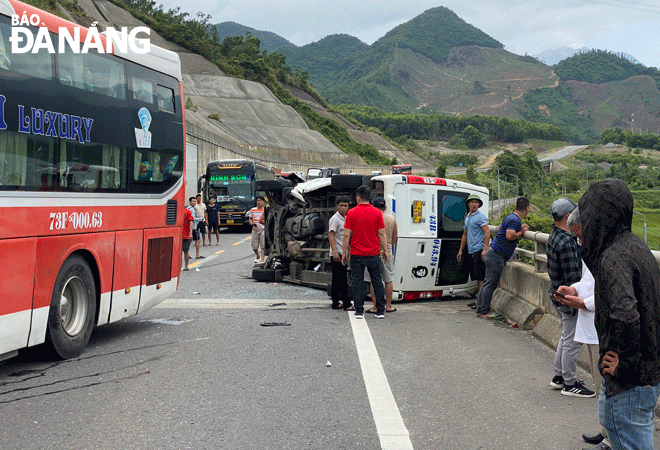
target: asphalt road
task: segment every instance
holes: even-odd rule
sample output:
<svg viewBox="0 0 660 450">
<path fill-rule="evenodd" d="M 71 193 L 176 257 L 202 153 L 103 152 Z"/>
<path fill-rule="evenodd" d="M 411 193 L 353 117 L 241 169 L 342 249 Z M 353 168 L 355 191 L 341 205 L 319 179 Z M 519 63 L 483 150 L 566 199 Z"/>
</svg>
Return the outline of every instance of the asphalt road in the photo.
<svg viewBox="0 0 660 450">
<path fill-rule="evenodd" d="M 476 318 L 466 298 L 447 298 L 440 301 L 394 304 L 399 309 L 381 321 L 370 315 L 358 322 L 347 312 L 330 310 L 330 300 L 323 291 L 282 283 L 258 283 L 249 278 L 253 258 L 247 234 L 222 232 L 220 245 L 201 248 L 206 258 L 183 274 L 177 295 L 144 314 L 96 329 L 86 353 L 69 362 L 43 360 L 38 351 L 27 351 L 0 366 L 0 448 L 4 449 L 375 449 L 577 449 L 589 447 L 581 439 L 581 433 L 598 431 L 596 400 L 566 397 L 549 387 L 555 354 L 527 332 L 500 322 Z M 579 378 L 589 381 L 589 375 L 580 370 Z"/>
</svg>

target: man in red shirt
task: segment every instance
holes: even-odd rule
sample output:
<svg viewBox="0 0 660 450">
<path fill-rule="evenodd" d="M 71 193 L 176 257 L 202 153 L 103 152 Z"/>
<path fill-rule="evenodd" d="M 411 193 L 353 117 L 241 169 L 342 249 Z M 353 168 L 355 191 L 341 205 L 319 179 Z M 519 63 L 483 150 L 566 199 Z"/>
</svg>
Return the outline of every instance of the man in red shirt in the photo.
<svg viewBox="0 0 660 450">
<path fill-rule="evenodd" d="M 183 252 L 185 265 L 184 266 L 183 271 L 187 271 L 189 270 L 188 266 L 190 257 L 189 252 L 191 242 L 191 238 L 192 230 L 191 223 L 195 220 L 191 212 L 188 208 L 184 208 L 184 217 L 182 239 L 182 250 Z"/>
<path fill-rule="evenodd" d="M 356 319 L 364 319 L 364 297 L 366 290 L 366 284 L 364 280 L 365 267 L 368 271 L 376 296 L 376 318 L 384 319 L 385 306 L 386 302 L 381 270 L 381 254 L 383 261 L 387 261 L 387 241 L 384 221 L 381 211 L 373 207 L 369 202 L 371 190 L 368 186 L 360 186 L 356 192 L 357 206 L 347 212 L 344 225 L 345 231 L 343 241 L 343 248 L 350 249 L 350 267 L 352 282 L 352 287 Z M 345 266 L 348 262 L 348 252 L 345 250 L 341 260 Z"/>
</svg>

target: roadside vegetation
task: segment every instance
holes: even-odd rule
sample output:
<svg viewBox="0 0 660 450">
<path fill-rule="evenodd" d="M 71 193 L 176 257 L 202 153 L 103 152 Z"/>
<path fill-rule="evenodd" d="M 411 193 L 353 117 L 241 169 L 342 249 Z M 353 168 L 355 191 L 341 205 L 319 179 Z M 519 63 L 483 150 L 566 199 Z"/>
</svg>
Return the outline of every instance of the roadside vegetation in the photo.
<svg viewBox="0 0 660 450">
<path fill-rule="evenodd" d="M 358 143 L 349 136 L 348 132 L 335 121 L 321 116 L 304 102 L 294 97 L 283 85 L 287 84 L 302 89 L 324 106 L 325 102 L 308 82 L 309 73 L 305 71 L 294 71 L 287 65 L 284 55 L 261 50 L 259 39 L 251 35 L 228 37 L 221 40 L 215 27 L 210 24 L 211 15 L 199 13 L 193 18 L 178 7 L 166 11 L 153 0 L 111 0 L 115 4 L 124 9 L 153 29 L 165 39 L 202 56 L 216 65 L 229 76 L 259 82 L 267 86 L 283 103 L 292 107 L 301 115 L 311 129 L 318 131 L 344 152 L 360 155 L 369 164 L 389 164 L 392 160 L 379 154 L 373 146 Z"/>
</svg>

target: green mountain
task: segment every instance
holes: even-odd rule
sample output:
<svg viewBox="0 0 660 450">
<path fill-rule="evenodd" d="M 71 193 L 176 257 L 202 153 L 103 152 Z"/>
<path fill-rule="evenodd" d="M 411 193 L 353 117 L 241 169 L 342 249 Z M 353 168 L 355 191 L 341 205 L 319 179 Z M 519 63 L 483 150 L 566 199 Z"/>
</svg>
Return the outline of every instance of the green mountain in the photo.
<svg viewBox="0 0 660 450">
<path fill-rule="evenodd" d="M 467 23 L 446 7 L 438 7 L 429 10 L 407 22 L 394 28 L 373 45 L 374 49 L 381 52 L 385 49 L 391 53 L 395 48 L 408 49 L 425 56 L 437 63 L 441 63 L 447 60 L 452 47 L 475 46 L 493 48 L 503 48 L 502 44 L 475 27 Z"/>
<path fill-rule="evenodd" d="M 392 30 L 372 45 L 368 46 L 355 38 L 344 35 L 332 36 L 300 48 L 293 47 L 277 49 L 287 57 L 288 63 L 291 67 L 307 71 L 310 75 L 310 80 L 320 93 L 333 103 L 353 103 L 369 105 L 392 111 L 417 107 L 419 102 L 408 93 L 398 78 L 401 74 L 391 71 L 390 67 L 397 61 L 397 53 L 403 51 L 412 52 L 436 64 L 449 60 L 451 48 L 467 46 L 501 49 L 502 44 L 461 19 L 445 6 L 429 10 Z"/>
<path fill-rule="evenodd" d="M 621 54 L 614 53 L 601 50 L 593 50 L 591 51 L 579 53 L 558 63 L 554 67 L 556 73 L 563 80 L 570 80 L 601 84 L 601 83 L 624 80 L 632 76 L 647 75 L 653 78 L 660 87 L 660 73 L 659 69 L 646 67 L 639 63 L 635 64 L 627 59 Z"/>
<path fill-rule="evenodd" d="M 363 53 L 369 50 L 369 46 L 357 38 L 344 34 L 338 34 L 325 37 L 319 41 L 300 47 L 295 46 L 283 47 L 276 50 L 286 56 L 286 61 L 289 66 L 302 70 L 307 71 L 316 89 L 320 92 L 327 92 L 336 88 L 340 81 L 339 76 L 347 71 Z"/>
<path fill-rule="evenodd" d="M 221 42 L 223 40 L 227 37 L 236 36 L 246 37 L 246 32 L 259 39 L 260 43 L 260 48 L 271 52 L 279 48 L 293 47 L 296 46 L 284 38 L 272 32 L 259 30 L 233 22 L 225 22 L 213 25 L 216 28 Z"/>
</svg>

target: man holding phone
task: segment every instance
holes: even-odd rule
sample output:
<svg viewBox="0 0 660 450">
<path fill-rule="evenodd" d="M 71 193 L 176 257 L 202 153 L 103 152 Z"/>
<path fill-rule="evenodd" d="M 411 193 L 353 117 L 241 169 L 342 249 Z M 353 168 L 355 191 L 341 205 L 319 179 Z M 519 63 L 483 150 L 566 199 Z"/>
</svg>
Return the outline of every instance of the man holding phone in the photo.
<svg viewBox="0 0 660 450">
<path fill-rule="evenodd" d="M 577 242 L 574 236 L 570 234 L 567 223 L 570 214 L 578 205 L 570 199 L 563 197 L 554 201 L 551 206 L 551 212 L 555 223 L 549 236 L 546 251 L 548 272 L 554 292 L 561 286 L 569 286 L 580 281 L 582 274 L 581 260 L 579 255 Z M 562 395 L 586 398 L 595 396 L 595 392 L 588 389 L 576 378 L 577 368 L 577 358 L 583 343 L 575 341 L 575 336 L 577 320 L 577 309 L 563 304 L 555 298 L 555 294 L 550 296 L 561 322 L 562 334 L 557 346 L 554 370 L 554 376 L 550 383 L 553 388 L 560 389 Z"/>
</svg>

